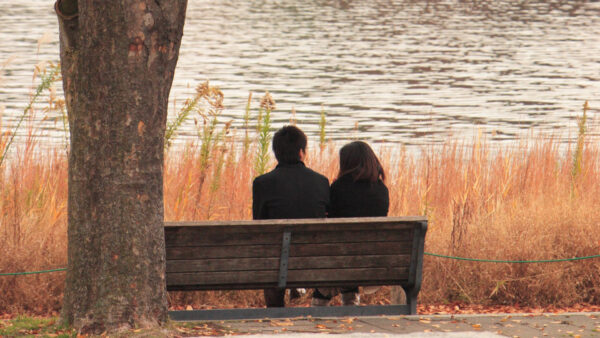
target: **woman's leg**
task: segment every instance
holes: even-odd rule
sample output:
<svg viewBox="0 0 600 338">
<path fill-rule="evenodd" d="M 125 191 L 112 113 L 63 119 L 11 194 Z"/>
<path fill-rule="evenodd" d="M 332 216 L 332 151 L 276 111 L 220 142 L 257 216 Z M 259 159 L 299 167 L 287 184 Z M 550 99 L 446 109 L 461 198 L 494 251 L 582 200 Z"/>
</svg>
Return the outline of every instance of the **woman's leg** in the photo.
<svg viewBox="0 0 600 338">
<path fill-rule="evenodd" d="M 358 287 L 353 287 L 355 288 L 347 288 L 341 289 L 342 305 L 347 306 L 356 306 L 360 305 L 360 297 Z"/>
</svg>

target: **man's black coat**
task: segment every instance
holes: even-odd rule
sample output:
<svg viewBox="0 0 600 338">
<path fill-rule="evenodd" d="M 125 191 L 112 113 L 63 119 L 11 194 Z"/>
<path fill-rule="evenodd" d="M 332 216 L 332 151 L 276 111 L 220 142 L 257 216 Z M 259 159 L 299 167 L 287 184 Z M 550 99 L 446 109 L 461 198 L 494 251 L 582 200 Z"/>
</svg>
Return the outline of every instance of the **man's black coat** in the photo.
<svg viewBox="0 0 600 338">
<path fill-rule="evenodd" d="M 329 182 L 326 177 L 308 168 L 301 161 L 293 164 L 280 164 L 272 171 L 256 178 L 253 183 L 253 219 L 281 219 L 304 218 L 325 218 L 329 202 Z"/>
<path fill-rule="evenodd" d="M 253 219 L 280 219 L 303 218 L 325 218 L 329 204 L 329 182 L 327 178 L 306 167 L 301 161 L 291 164 L 285 164 L 281 163 L 272 171 L 256 178 L 253 183 Z M 285 289 L 272 288 L 263 290 L 267 307 L 285 307 Z"/>
</svg>

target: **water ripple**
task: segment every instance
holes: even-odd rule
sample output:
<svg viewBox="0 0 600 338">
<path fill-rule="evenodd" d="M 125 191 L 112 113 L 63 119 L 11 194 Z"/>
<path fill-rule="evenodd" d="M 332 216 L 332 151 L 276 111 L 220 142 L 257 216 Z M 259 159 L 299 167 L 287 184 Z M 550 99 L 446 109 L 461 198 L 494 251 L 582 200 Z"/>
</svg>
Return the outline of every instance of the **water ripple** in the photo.
<svg viewBox="0 0 600 338">
<path fill-rule="evenodd" d="M 330 138 L 338 140 L 347 139 L 349 134 L 372 140 L 418 145 L 443 142 L 450 135 L 469 138 L 480 128 L 495 141 L 513 140 L 533 130 L 572 130 L 584 100 L 590 100 L 591 107 L 598 107 L 600 63 L 600 3 L 596 1 L 480 1 L 470 0 L 438 1 L 266 0 L 256 1 L 224 0 L 194 0 L 189 2 L 183 42 L 171 96 L 180 103 L 193 94 L 194 86 L 208 78 L 225 92 L 227 108 L 222 121 L 233 119 L 235 127 L 240 127 L 248 92 L 254 92 L 255 108 L 261 94 L 268 89 L 279 105 L 273 117 L 276 127 L 288 122 L 294 107 L 301 126 L 316 140 L 321 106 L 328 113 Z M 15 3 L 0 2 L 0 62 L 13 58 L 2 72 L 0 80 L 0 106 L 4 107 L 4 124 L 13 125 L 28 100 L 33 66 L 41 60 L 58 60 L 57 22 L 48 0 L 32 0 Z M 42 122 L 44 112 L 38 111 L 37 120 L 48 142 L 62 142 L 61 125 L 53 115 Z M 182 129 L 182 135 L 196 135 L 192 121 Z M 48 42 L 38 47 L 38 40 L 45 35 Z"/>
</svg>

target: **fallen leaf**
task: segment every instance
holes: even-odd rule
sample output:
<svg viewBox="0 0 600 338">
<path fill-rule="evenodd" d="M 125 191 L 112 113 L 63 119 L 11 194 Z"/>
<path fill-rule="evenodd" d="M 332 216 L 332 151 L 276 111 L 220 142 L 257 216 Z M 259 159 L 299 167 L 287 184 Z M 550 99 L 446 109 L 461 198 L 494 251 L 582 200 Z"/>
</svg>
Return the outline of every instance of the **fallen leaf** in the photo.
<svg viewBox="0 0 600 338">
<path fill-rule="evenodd" d="M 349 318 L 345 319 L 339 320 L 346 323 L 352 323 L 354 320 L 354 318 Z"/>
<path fill-rule="evenodd" d="M 292 326 L 295 324 L 290 320 L 286 321 L 271 321 L 270 325 L 273 326 Z"/>
<path fill-rule="evenodd" d="M 481 327 L 481 325 L 479 324 L 473 324 L 472 327 L 476 329 L 480 329 Z"/>
</svg>

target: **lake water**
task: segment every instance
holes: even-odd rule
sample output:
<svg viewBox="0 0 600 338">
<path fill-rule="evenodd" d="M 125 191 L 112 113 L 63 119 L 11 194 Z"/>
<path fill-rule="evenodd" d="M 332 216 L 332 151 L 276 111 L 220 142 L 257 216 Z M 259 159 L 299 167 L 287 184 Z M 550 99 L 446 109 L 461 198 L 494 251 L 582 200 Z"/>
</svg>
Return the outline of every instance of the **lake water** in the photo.
<svg viewBox="0 0 600 338">
<path fill-rule="evenodd" d="M 409 146 L 438 143 L 450 138 L 469 139 L 480 131 L 496 145 L 536 131 L 546 131 L 569 139 L 575 136 L 576 119 L 585 100 L 590 100 L 592 117 L 598 112 L 600 88 L 600 1 L 407 1 L 385 0 L 356 1 L 348 0 L 263 0 L 259 1 L 225 0 L 190 0 L 178 65 L 171 95 L 171 110 L 192 95 L 196 85 L 208 79 L 224 91 L 226 108 L 222 121 L 234 120 L 233 127 L 240 127 L 249 91 L 253 93 L 255 109 L 264 90 L 271 92 L 278 106 L 273 116 L 275 128 L 287 123 L 294 107 L 299 126 L 306 130 L 312 140 L 317 140 L 320 110 L 325 109 L 328 120 L 328 137 L 337 141 L 358 136 L 373 142 L 403 143 Z M 0 66 L 0 103 L 4 111 L 3 122 L 5 127 L 13 125 L 27 103 L 31 91 L 33 66 L 40 61 L 58 60 L 58 30 L 51 0 L 0 1 Z M 62 142 L 62 124 L 54 113 L 37 111 L 35 124 L 42 130 L 42 139 L 47 145 Z M 180 142 L 195 135 L 195 126 L 191 120 L 181 130 Z"/>
</svg>

